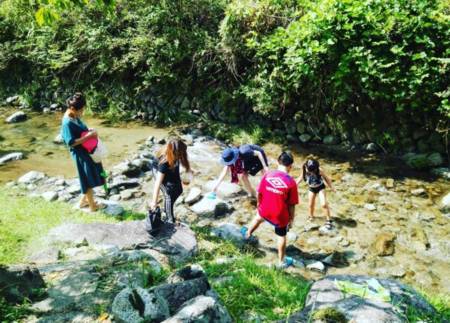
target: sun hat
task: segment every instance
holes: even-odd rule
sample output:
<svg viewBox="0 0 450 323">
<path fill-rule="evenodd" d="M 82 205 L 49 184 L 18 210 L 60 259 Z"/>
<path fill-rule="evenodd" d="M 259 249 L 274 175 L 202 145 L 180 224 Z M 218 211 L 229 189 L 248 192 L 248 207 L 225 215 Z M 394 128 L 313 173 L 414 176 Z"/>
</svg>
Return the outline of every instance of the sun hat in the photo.
<svg viewBox="0 0 450 323">
<path fill-rule="evenodd" d="M 232 165 L 235 163 L 239 156 L 239 151 L 237 148 L 233 147 L 234 148 L 226 148 L 222 153 L 221 158 L 220 160 L 221 164 L 228 166 Z"/>
</svg>

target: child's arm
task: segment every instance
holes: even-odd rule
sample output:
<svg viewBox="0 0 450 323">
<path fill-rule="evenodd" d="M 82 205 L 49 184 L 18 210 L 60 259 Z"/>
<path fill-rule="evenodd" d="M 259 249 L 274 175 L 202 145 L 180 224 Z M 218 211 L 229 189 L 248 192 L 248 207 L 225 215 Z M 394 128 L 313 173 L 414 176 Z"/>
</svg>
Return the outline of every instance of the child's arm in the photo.
<svg viewBox="0 0 450 323">
<path fill-rule="evenodd" d="M 229 167 L 228 166 L 224 166 L 224 167 L 214 187 L 212 191 L 212 192 L 216 193 L 219 186 L 226 176 L 228 172 Z"/>
<path fill-rule="evenodd" d="M 322 171 L 320 171 L 320 174 L 323 178 L 328 187 L 334 192 L 336 192 L 332 184 L 332 182 L 330 178 Z"/>
<path fill-rule="evenodd" d="M 257 156 L 263 166 L 264 172 L 268 172 L 269 170 L 268 166 L 264 158 L 263 154 L 259 151 L 256 151 L 255 149 L 254 154 L 256 156 Z"/>
<path fill-rule="evenodd" d="M 302 182 L 305 176 L 304 172 L 305 172 L 304 168 L 302 166 L 301 174 L 299 178 L 297 178 L 296 182 L 297 186 Z"/>
</svg>

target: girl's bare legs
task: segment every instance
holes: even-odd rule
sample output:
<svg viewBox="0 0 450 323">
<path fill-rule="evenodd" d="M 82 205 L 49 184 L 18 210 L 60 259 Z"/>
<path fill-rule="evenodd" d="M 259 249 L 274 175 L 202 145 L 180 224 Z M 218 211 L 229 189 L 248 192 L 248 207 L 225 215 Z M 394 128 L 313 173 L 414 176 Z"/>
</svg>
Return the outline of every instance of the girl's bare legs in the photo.
<svg viewBox="0 0 450 323">
<path fill-rule="evenodd" d="M 93 194 L 93 189 L 91 188 L 89 188 L 86 193 L 85 196 L 88 202 L 90 210 L 93 212 L 97 211 L 98 207 L 96 203 L 95 202 Z"/>
<path fill-rule="evenodd" d="M 256 193 L 251 184 L 249 180 L 248 175 L 247 173 L 243 173 L 241 176 L 242 184 L 243 182 L 244 187 L 249 194 L 253 197 L 256 198 Z"/>
<path fill-rule="evenodd" d="M 327 221 L 331 221 L 330 212 L 329 206 L 327 202 L 326 193 L 325 188 L 318 193 L 319 195 L 320 202 L 324 211 Z"/>
<path fill-rule="evenodd" d="M 315 202 L 316 196 L 317 194 L 310 191 L 308 191 L 309 205 L 309 219 L 313 219 L 314 217 L 315 206 Z"/>
<path fill-rule="evenodd" d="M 86 198 L 86 196 L 87 195 L 83 194 L 79 202 L 79 207 L 82 208 L 86 206 L 88 206 L 88 202 Z"/>
</svg>

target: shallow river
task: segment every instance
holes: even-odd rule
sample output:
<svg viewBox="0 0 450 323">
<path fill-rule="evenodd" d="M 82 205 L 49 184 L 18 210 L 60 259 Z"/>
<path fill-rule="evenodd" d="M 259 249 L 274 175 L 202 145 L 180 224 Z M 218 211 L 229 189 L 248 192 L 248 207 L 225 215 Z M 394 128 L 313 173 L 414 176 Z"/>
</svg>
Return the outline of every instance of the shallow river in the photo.
<svg viewBox="0 0 450 323">
<path fill-rule="evenodd" d="M 450 191 L 450 182 L 426 174 L 408 170 L 397 160 L 385 159 L 372 155 L 364 156 L 333 151 L 324 147 L 289 147 L 295 152 L 296 164 L 293 174 L 299 176 L 301 161 L 310 156 L 317 157 L 334 182 L 337 192 L 329 194 L 330 206 L 339 228 L 338 236 L 321 236 L 317 230 L 303 232 L 307 215 L 307 191 L 303 185 L 299 187 L 301 202 L 294 228 L 298 236 L 292 244 L 304 252 L 310 254 L 338 251 L 354 254 L 355 258 L 350 261 L 350 265 L 343 268 L 331 268 L 328 273 L 358 273 L 397 278 L 430 292 L 449 293 L 450 261 L 449 218 L 439 211 L 439 203 L 442 197 Z M 62 175 L 75 178 L 76 172 L 66 147 L 51 142 L 59 131 L 61 114 L 45 114 L 29 113 L 30 118 L 24 122 L 10 125 L 4 123 L 4 119 L 14 111 L 2 109 L 0 113 L 0 155 L 20 150 L 26 154 L 26 159 L 12 162 L 0 167 L 0 183 L 14 180 L 29 170 L 38 170 L 50 175 Z M 110 127 L 97 118 L 85 117 L 84 121 L 91 127 L 96 128 L 111 153 L 105 163 L 107 169 L 130 155 L 151 135 L 160 138 L 167 136 L 171 129 L 161 129 L 132 123 L 121 126 Z M 201 185 L 206 180 L 217 178 L 221 167 L 217 162 L 219 150 L 218 145 L 208 150 L 201 149 L 192 156 L 193 165 L 200 173 L 195 183 Z M 378 257 L 372 249 L 378 235 L 386 232 L 395 234 L 395 254 L 387 257 Z M 249 222 L 254 213 L 254 207 L 244 199 L 229 220 L 243 225 Z M 265 148 L 271 160 L 271 166 L 275 168 L 275 159 L 282 149 L 279 145 L 267 144 Z M 270 245 L 275 243 L 270 227 L 260 229 L 261 239 Z M 325 221 L 318 206 L 316 223 L 321 224 Z M 414 194 L 416 189 L 424 189 L 422 194 Z M 251 180 L 256 184 L 258 176 Z"/>
</svg>

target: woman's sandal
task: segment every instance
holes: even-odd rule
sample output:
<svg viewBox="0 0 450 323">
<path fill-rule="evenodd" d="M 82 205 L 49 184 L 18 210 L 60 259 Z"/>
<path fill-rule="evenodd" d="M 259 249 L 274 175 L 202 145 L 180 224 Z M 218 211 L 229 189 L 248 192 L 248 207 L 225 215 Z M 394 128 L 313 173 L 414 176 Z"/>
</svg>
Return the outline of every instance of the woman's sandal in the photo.
<svg viewBox="0 0 450 323">
<path fill-rule="evenodd" d="M 325 226 L 326 229 L 329 230 L 333 229 L 333 224 L 331 220 L 327 220 L 324 226 Z"/>
</svg>

